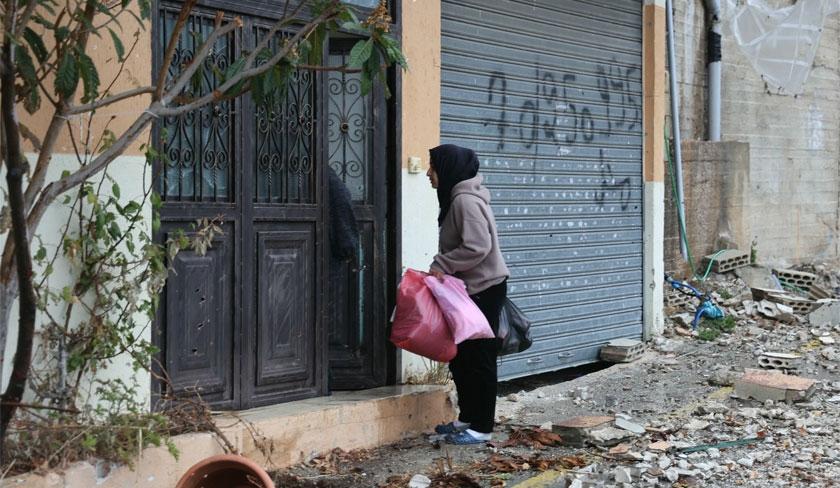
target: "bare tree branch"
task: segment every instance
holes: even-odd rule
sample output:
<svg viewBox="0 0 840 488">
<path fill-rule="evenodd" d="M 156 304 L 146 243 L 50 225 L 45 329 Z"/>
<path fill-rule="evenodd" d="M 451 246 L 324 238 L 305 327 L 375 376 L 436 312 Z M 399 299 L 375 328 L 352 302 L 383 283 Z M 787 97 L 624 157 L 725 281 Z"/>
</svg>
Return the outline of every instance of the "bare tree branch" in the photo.
<svg viewBox="0 0 840 488">
<path fill-rule="evenodd" d="M 127 99 L 146 94 L 155 93 L 155 87 L 147 86 L 133 89 L 83 105 L 73 106 L 69 107 L 65 112 L 65 116 L 76 115 L 94 111 L 101 108 Z"/>
<path fill-rule="evenodd" d="M 19 122 L 19 130 L 21 134 L 25 139 L 29 140 L 33 147 L 34 151 L 40 152 L 42 147 L 41 140 L 25 125 Z"/>
<path fill-rule="evenodd" d="M 53 154 L 53 150 L 60 134 L 63 120 L 59 111 L 56 110 L 48 128 L 42 141 L 35 168 L 29 180 L 25 193 L 25 207 L 27 211 L 31 208 L 37 194 L 42 190 Z"/>
<path fill-rule="evenodd" d="M 163 92 L 168 70 L 172 60 L 176 47 L 180 40 L 180 35 L 192 10 L 196 4 L 198 0 L 186 0 L 182 7 L 168 43 L 160 68 L 156 84 L 156 89 L 154 92 L 154 100 L 160 100 Z"/>
<path fill-rule="evenodd" d="M 24 10 L 19 19 L 14 33 L 15 37 L 19 37 L 28 24 L 34 11 L 38 4 L 37 0 L 29 0 L 25 10 Z"/>
<path fill-rule="evenodd" d="M 183 72 L 179 74 L 177 80 L 167 94 L 163 95 L 160 100 L 163 105 L 168 105 L 172 100 L 176 96 L 186 87 L 193 75 L 200 67 L 217 40 L 227 34 L 242 26 L 242 22 L 239 17 L 235 17 L 232 21 L 222 27 L 214 29 L 195 54 L 192 61 Z"/>
<path fill-rule="evenodd" d="M 357 73 L 361 73 L 363 70 L 356 68 L 350 68 L 345 65 L 343 66 L 322 66 L 314 65 L 303 64 L 295 66 L 298 69 L 303 70 L 318 71 L 322 71 L 344 73 L 352 74 Z"/>
<path fill-rule="evenodd" d="M 122 154 L 125 150 L 147 127 L 156 116 L 156 112 L 160 104 L 156 102 L 151 107 L 138 117 L 135 121 L 108 149 L 104 151 L 92 161 L 75 172 L 65 177 L 51 183 L 44 188 L 30 213 L 28 220 L 28 227 L 31 233 L 35 230 L 48 206 L 59 196 L 68 190 L 81 184 L 93 175 L 100 171 L 117 157 Z"/>
<path fill-rule="evenodd" d="M 243 81 L 265 73 L 284 58 L 299 41 L 310 34 L 317 26 L 326 21 L 336 14 L 334 7 L 326 10 L 320 15 L 312 20 L 297 32 L 282 49 L 278 51 L 266 63 L 253 68 L 253 58 L 249 56 L 250 62 L 246 62 L 243 70 L 228 80 L 212 92 L 199 98 L 189 104 L 173 107 L 163 106 L 154 112 L 161 116 L 171 116 L 183 114 L 197 109 L 203 106 L 217 101 L 228 91 Z M 179 93 L 188 80 L 183 78 L 182 73 L 182 79 L 164 96 L 162 101 L 167 103 Z M 176 90 L 180 84 L 180 89 Z M 337 1 L 334 5 L 338 5 Z"/>
<path fill-rule="evenodd" d="M 271 27 L 246 59 L 245 66 L 251 66 L 260 52 L 267 47 L 274 36 L 285 26 L 291 24 L 302 10 L 305 4 L 305 0 L 301 0 L 297 7 L 288 15 L 284 12 L 284 16 Z M 286 2 L 286 8 L 287 9 L 290 2 Z"/>
</svg>

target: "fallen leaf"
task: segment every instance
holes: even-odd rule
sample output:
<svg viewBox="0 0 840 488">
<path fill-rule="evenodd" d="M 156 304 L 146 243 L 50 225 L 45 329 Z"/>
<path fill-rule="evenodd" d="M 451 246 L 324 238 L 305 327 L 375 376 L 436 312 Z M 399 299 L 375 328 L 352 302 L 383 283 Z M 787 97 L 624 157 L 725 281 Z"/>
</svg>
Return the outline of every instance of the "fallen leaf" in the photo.
<svg viewBox="0 0 840 488">
<path fill-rule="evenodd" d="M 499 447 L 503 448 L 510 447 L 529 447 L 535 449 L 542 449 L 546 447 L 558 446 L 562 444 L 562 438 L 555 433 L 537 428 L 533 429 L 529 428 L 523 428 L 513 430 L 506 441 L 499 443 L 493 443 L 493 447 Z"/>
</svg>

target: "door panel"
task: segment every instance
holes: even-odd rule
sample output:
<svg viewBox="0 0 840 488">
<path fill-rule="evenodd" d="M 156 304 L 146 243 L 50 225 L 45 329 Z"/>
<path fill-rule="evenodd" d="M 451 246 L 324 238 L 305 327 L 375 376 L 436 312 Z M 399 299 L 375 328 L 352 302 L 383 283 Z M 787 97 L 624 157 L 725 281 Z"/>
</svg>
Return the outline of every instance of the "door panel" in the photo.
<svg viewBox="0 0 840 488">
<path fill-rule="evenodd" d="M 313 292 L 314 232 L 304 228 L 300 230 L 278 231 L 257 231 L 257 316 L 257 371 L 256 384 L 257 388 L 294 384 L 305 385 L 314 367 L 314 355 L 315 331 L 310 325 L 314 317 L 315 301 Z"/>
<path fill-rule="evenodd" d="M 174 325 L 166 330 L 166 343 L 170 352 L 166 358 L 166 367 L 176 393 L 196 393 L 209 402 L 229 402 L 233 400 L 233 370 L 234 359 L 233 325 L 235 321 L 232 311 L 234 296 L 232 287 L 233 275 L 233 238 L 229 235 L 221 235 L 212 240 L 212 246 L 203 257 L 190 251 L 179 252 L 172 264 L 173 269 L 168 282 L 163 307 L 166 323 Z M 167 237 L 171 234 L 164 230 Z"/>
<path fill-rule="evenodd" d="M 385 383 L 387 363 L 384 340 L 387 313 L 385 295 L 387 204 L 385 145 L 386 134 L 384 94 L 380 86 L 363 95 L 359 74 L 331 73 L 327 75 L 328 101 L 327 117 L 328 163 L 350 192 L 359 231 L 359 247 L 355 261 L 345 262 L 330 258 L 329 327 L 330 389 L 359 389 L 380 386 Z M 332 65 L 345 65 L 354 41 L 337 39 L 331 42 L 329 60 Z"/>
</svg>

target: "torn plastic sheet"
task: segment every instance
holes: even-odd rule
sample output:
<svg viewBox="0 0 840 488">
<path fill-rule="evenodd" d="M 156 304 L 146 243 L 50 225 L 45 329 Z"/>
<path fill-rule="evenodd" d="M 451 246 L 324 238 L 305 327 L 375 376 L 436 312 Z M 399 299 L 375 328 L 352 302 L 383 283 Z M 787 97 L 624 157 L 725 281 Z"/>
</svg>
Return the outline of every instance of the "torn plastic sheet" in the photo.
<svg viewBox="0 0 840 488">
<path fill-rule="evenodd" d="M 794 5 L 776 9 L 762 0 L 727 0 L 724 4 L 723 20 L 728 32 L 747 57 L 754 68 L 770 86 L 781 94 L 796 95 L 803 92 L 805 83 L 811 71 L 825 21 L 828 16 L 840 12 L 840 0 L 798 0 Z"/>
</svg>

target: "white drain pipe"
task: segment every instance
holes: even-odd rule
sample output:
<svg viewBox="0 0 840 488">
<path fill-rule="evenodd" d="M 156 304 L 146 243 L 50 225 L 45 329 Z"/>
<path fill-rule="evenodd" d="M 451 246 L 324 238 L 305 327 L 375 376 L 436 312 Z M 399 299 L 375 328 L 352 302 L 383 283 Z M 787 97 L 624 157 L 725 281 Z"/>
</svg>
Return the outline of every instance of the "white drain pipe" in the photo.
<svg viewBox="0 0 840 488">
<path fill-rule="evenodd" d="M 678 216 L 681 223 L 685 226 L 685 203 L 683 187 L 682 159 L 681 148 L 679 104 L 679 94 L 677 82 L 677 77 L 675 47 L 675 35 L 673 15 L 673 0 L 666 0 L 666 13 L 668 37 L 668 58 L 669 84 L 671 103 L 671 117 L 672 133 L 674 144 L 675 166 L 675 174 L 677 182 Z M 680 249 L 684 260 L 688 261 L 688 251 L 685 241 L 688 236 L 682 236 L 682 228 L 680 228 Z"/>
<path fill-rule="evenodd" d="M 708 128 L 710 141 L 721 141 L 721 70 L 722 48 L 721 23 L 720 19 L 721 13 L 720 0 L 705 0 L 710 23 L 707 51 L 708 61 Z"/>
</svg>

